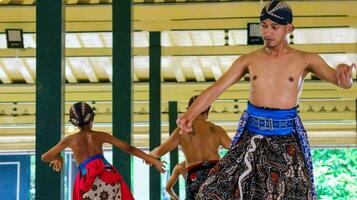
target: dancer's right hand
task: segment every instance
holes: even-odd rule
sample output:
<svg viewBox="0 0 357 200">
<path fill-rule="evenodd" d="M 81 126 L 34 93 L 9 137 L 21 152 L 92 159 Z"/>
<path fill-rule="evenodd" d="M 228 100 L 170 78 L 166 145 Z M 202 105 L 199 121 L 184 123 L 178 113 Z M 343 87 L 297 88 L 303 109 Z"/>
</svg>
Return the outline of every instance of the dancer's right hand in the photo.
<svg viewBox="0 0 357 200">
<path fill-rule="evenodd" d="M 191 132 L 192 132 L 192 120 L 190 120 L 186 119 L 184 115 L 178 118 L 176 122 L 178 126 L 179 129 L 180 127 L 180 129 L 179 133 L 181 134 L 185 134 Z"/>
<path fill-rule="evenodd" d="M 49 165 L 51 167 L 52 167 L 53 170 L 59 172 L 61 171 L 63 164 L 63 160 L 62 156 L 60 156 L 56 159 L 51 161 Z"/>
<path fill-rule="evenodd" d="M 170 200 L 177 200 L 180 199 L 176 196 L 170 196 Z"/>
</svg>

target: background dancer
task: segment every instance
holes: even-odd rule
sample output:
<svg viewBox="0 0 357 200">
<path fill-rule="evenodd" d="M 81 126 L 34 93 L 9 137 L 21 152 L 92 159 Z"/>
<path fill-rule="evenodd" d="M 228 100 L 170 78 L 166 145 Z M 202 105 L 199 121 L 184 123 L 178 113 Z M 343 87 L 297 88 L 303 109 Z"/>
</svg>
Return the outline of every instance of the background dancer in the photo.
<svg viewBox="0 0 357 200">
<path fill-rule="evenodd" d="M 111 144 L 127 153 L 138 157 L 144 159 L 146 163 L 152 165 L 159 171 L 163 173 L 165 171 L 163 163 L 155 158 L 132 146 L 131 146 L 107 133 L 92 130 L 94 115 L 95 115 L 91 107 L 87 104 L 83 102 L 77 102 L 70 109 L 70 122 L 81 130 L 74 134 L 64 138 L 55 146 L 41 156 L 42 160 L 50 163 L 54 170 L 59 172 L 63 165 L 63 158 L 58 154 L 67 147 L 72 149 L 75 160 L 79 166 L 79 170 L 74 185 L 73 196 L 73 200 L 90 199 L 102 199 L 129 200 L 133 199 L 132 195 L 128 187 L 117 170 L 104 158 L 102 149 L 103 143 L 107 143 Z"/>
<path fill-rule="evenodd" d="M 151 152 L 151 155 L 158 158 L 166 154 L 180 145 L 185 156 L 187 169 L 186 188 L 186 199 L 193 200 L 199 188 L 205 179 L 210 169 L 214 167 L 220 158 L 218 151 L 220 146 L 222 146 L 227 149 L 230 147 L 231 140 L 224 129 L 206 120 L 210 109 L 209 107 L 197 115 L 193 121 L 193 128 L 187 135 L 180 135 L 180 129 L 176 128 L 168 139 L 162 144 Z M 190 107 L 197 97 L 197 95 L 190 98 L 188 106 Z"/>
</svg>

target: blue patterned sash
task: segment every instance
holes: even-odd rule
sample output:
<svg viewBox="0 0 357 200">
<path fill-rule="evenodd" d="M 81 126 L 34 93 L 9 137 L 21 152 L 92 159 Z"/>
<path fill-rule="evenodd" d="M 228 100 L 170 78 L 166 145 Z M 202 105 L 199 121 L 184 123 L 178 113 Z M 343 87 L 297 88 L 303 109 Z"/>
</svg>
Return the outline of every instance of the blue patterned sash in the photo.
<svg viewBox="0 0 357 200">
<path fill-rule="evenodd" d="M 238 127 L 231 146 L 235 146 L 240 139 L 243 133 L 247 128 L 248 132 L 266 136 L 279 135 L 296 134 L 299 139 L 300 146 L 303 154 L 305 163 L 309 177 L 311 185 L 311 191 L 313 200 L 317 199 L 314 182 L 312 158 L 309 144 L 306 131 L 299 116 L 297 114 L 296 107 L 291 109 L 270 109 L 257 107 L 253 105 L 248 102 L 248 109 L 244 111 L 239 122 L 238 123 Z M 279 124 L 279 121 L 283 121 Z"/>
</svg>

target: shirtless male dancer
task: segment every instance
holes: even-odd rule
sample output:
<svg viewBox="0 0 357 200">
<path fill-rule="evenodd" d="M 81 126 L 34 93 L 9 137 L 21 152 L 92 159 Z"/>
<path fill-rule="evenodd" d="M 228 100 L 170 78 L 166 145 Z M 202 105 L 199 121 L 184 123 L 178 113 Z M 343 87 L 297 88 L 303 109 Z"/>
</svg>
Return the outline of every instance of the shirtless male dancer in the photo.
<svg viewBox="0 0 357 200">
<path fill-rule="evenodd" d="M 352 75 L 352 69 L 356 65 L 339 64 L 335 69 L 329 66 L 318 54 L 306 52 L 294 49 L 287 43 L 287 35 L 295 29 L 292 24 L 293 18 L 292 10 L 286 2 L 278 0 L 274 0 L 267 3 L 261 12 L 260 18 L 261 24 L 261 32 L 265 43 L 264 47 L 245 55 L 240 56 L 220 79 L 200 94 L 197 99 L 183 116 L 179 117 L 178 122 L 182 137 L 187 137 L 187 133 L 191 132 L 194 119 L 211 104 L 230 86 L 238 82 L 245 74 L 249 73 L 250 79 L 250 95 L 247 110 L 243 113 L 235 136 L 229 151 L 217 164 L 212 170 L 198 192 L 196 198 L 200 200 L 263 199 L 282 199 L 286 200 L 307 199 L 316 199 L 316 192 L 314 187 L 312 161 L 306 132 L 297 113 L 297 106 L 301 92 L 304 78 L 310 72 L 322 79 L 346 89 L 350 88 L 353 84 Z"/>
<path fill-rule="evenodd" d="M 188 134 L 182 135 L 179 133 L 181 129 L 176 128 L 168 139 L 162 144 L 151 152 L 151 155 L 158 158 L 166 154 L 180 145 L 186 159 L 187 176 L 186 181 L 186 199 L 191 200 L 195 199 L 195 196 L 199 188 L 205 179 L 210 169 L 213 168 L 220 158 L 218 151 L 220 146 L 222 146 L 227 149 L 230 147 L 231 140 L 224 129 L 208 121 L 207 120 L 209 109 L 208 107 L 196 116 L 192 123 L 193 128 Z M 188 106 L 190 106 L 194 102 L 198 95 L 191 97 Z"/>
</svg>

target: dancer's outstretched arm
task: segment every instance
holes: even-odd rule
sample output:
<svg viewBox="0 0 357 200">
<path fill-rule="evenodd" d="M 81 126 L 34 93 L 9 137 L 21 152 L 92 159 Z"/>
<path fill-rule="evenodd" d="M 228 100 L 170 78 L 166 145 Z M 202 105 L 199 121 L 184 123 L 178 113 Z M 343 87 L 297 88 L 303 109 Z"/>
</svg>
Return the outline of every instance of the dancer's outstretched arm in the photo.
<svg viewBox="0 0 357 200">
<path fill-rule="evenodd" d="M 227 88 L 240 80 L 248 71 L 248 55 L 243 55 L 236 60 L 232 65 L 228 71 L 223 74 L 221 78 L 220 78 L 212 85 L 202 92 L 189 108 L 187 112 L 177 120 L 178 125 L 181 130 L 180 131 L 181 135 L 192 131 L 192 121 L 201 113 L 208 108 L 208 106 L 212 104 Z"/>
<path fill-rule="evenodd" d="M 143 159 L 146 163 L 154 166 L 159 172 L 164 173 L 165 171 L 165 166 L 163 162 L 144 152 L 139 149 L 128 144 L 118 139 L 107 133 L 100 133 L 102 134 L 101 136 L 104 142 L 111 144 L 116 147 L 127 153 Z"/>
<path fill-rule="evenodd" d="M 152 150 L 150 154 L 155 157 L 157 158 L 161 157 L 167 153 L 179 146 L 180 141 L 179 128 L 176 128 L 167 140 L 153 150 Z"/>
<path fill-rule="evenodd" d="M 58 143 L 49 150 L 43 154 L 41 156 L 41 160 L 45 162 L 50 162 L 50 167 L 54 168 L 52 169 L 58 172 L 62 169 L 63 163 L 63 159 L 61 155 L 60 156 L 60 152 L 69 146 L 69 139 L 66 137 L 65 137 Z"/>
<path fill-rule="evenodd" d="M 356 68 L 356 64 L 352 63 L 351 65 L 343 64 L 339 64 L 335 69 L 331 67 L 317 54 L 313 53 L 310 53 L 305 56 L 308 63 L 308 71 L 312 72 L 313 73 L 320 78 L 336 85 L 342 88 L 347 89 L 351 87 L 352 87 L 353 81 L 352 76 L 352 72 L 353 68 Z"/>
</svg>

